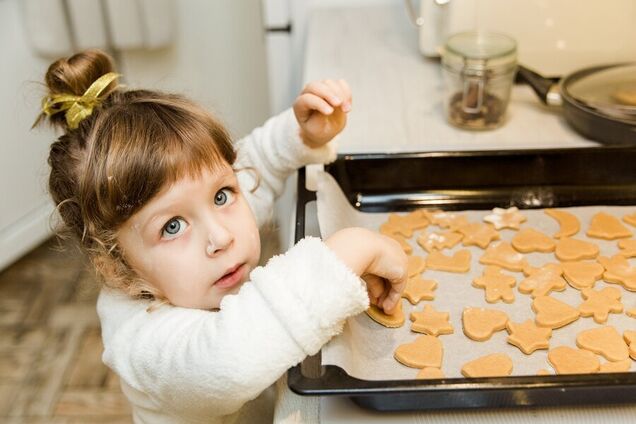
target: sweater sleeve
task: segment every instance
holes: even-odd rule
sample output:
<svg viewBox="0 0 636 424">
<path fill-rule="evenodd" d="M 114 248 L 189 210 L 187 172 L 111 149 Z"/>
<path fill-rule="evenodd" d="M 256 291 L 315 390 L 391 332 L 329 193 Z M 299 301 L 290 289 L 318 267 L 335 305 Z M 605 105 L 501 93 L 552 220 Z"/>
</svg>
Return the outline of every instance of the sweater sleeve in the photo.
<svg viewBox="0 0 636 424">
<path fill-rule="evenodd" d="M 283 192 L 285 182 L 288 176 L 300 167 L 315 163 L 327 163 L 333 161 L 336 157 L 336 139 L 319 148 L 310 148 L 303 143 L 299 134 L 300 129 L 292 109 L 288 109 L 280 114 L 271 118 L 261 127 L 257 128 L 246 137 L 236 142 L 237 158 L 234 167 L 237 171 L 239 183 L 244 194 L 253 211 L 259 226 L 271 218 L 274 200 Z"/>
<path fill-rule="evenodd" d="M 368 307 L 368 298 L 361 280 L 318 238 L 305 238 L 285 254 L 272 258 L 266 266 L 253 269 L 250 282 L 245 283 L 238 294 L 226 296 L 217 312 L 166 306 L 150 313 L 140 309 L 132 316 L 122 321 L 117 329 L 108 320 L 122 319 L 115 305 L 97 304 L 104 326 L 104 361 L 120 375 L 133 388 L 149 395 L 159 407 L 176 416 L 188 415 L 221 416 L 233 413 L 272 384 L 290 367 L 316 352 L 333 336 L 340 332 L 346 318 L 361 312 Z"/>
</svg>

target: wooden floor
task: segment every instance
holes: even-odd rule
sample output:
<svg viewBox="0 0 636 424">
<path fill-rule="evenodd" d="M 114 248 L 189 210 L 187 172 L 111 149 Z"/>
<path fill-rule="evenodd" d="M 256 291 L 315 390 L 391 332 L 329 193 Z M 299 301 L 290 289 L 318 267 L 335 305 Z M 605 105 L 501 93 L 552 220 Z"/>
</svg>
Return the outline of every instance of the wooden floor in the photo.
<svg viewBox="0 0 636 424">
<path fill-rule="evenodd" d="M 101 361 L 102 347 L 99 324 L 95 309 L 98 287 L 81 254 L 73 250 L 60 251 L 58 242 L 51 239 L 0 273 L 0 423 L 131 423 L 130 408 L 120 389 L 118 379 Z"/>
</svg>

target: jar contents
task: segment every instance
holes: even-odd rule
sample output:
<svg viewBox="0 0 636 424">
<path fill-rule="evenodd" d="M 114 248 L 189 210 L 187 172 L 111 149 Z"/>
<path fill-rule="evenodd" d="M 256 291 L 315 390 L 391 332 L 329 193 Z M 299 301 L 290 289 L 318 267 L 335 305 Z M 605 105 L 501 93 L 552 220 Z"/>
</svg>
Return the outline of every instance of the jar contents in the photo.
<svg viewBox="0 0 636 424">
<path fill-rule="evenodd" d="M 497 96 L 486 92 L 480 101 L 478 97 L 478 90 L 471 88 L 466 96 L 463 92 L 456 92 L 450 100 L 448 120 L 454 125 L 460 127 L 478 130 L 496 128 L 501 122 L 504 116 L 505 110 L 505 105 Z"/>
</svg>

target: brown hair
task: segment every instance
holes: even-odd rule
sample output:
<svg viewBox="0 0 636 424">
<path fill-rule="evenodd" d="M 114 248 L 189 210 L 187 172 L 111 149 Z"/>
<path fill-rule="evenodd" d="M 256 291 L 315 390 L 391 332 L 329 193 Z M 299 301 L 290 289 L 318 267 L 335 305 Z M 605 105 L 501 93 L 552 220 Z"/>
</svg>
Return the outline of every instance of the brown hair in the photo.
<svg viewBox="0 0 636 424">
<path fill-rule="evenodd" d="M 51 168 L 49 190 L 66 229 L 74 236 L 108 286 L 120 289 L 134 297 L 152 296 L 157 298 L 159 294 L 148 284 L 139 278 L 127 264 L 116 240 L 117 229 L 166 185 L 186 176 L 197 176 L 203 169 L 213 169 L 223 163 L 233 165 L 236 157 L 228 132 L 209 112 L 182 96 L 146 90 L 124 90 L 113 82 L 106 88 L 91 115 L 81 121 L 76 129 L 68 128 L 63 111 L 49 116 L 51 124 L 65 131 L 51 146 L 48 161 Z M 45 80 L 50 95 L 65 94 L 81 96 L 93 82 L 106 73 L 114 72 L 113 62 L 108 55 L 98 50 L 89 50 L 54 62 L 48 69 Z M 35 124 L 45 118 L 42 113 Z"/>
</svg>

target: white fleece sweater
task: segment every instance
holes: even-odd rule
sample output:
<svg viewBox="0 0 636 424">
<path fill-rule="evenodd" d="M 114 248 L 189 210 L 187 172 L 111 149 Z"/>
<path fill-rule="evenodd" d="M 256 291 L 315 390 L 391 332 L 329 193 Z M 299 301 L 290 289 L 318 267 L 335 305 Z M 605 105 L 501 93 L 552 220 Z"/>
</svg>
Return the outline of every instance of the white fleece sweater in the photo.
<svg viewBox="0 0 636 424">
<path fill-rule="evenodd" d="M 133 418 L 136 423 L 256 423 L 272 421 L 271 408 L 263 404 L 272 402 L 267 389 L 292 366 L 316 352 L 333 336 L 340 332 L 346 318 L 361 312 L 368 307 L 368 296 L 358 277 L 350 270 L 318 238 L 305 238 L 284 254 L 272 258 L 265 266 L 254 269 L 238 294 L 224 297 L 218 312 L 169 306 L 163 306 L 153 312 L 145 312 L 150 302 L 132 299 L 112 289 L 103 289 L 97 303 L 104 345 L 103 361 L 120 376 L 123 391 L 133 406 Z M 253 167 L 260 176 L 258 190 L 249 193 L 255 182 L 254 172 L 239 172 L 239 183 L 259 223 L 264 224 L 272 214 L 274 200 L 282 192 L 286 177 L 302 165 L 332 161 L 336 153 L 332 144 L 316 150 L 307 148 L 298 137 L 298 124 L 289 110 L 269 120 L 237 143 L 238 156 L 236 167 Z"/>
</svg>

